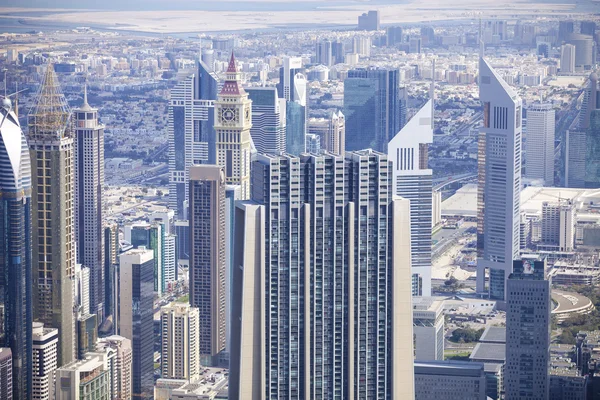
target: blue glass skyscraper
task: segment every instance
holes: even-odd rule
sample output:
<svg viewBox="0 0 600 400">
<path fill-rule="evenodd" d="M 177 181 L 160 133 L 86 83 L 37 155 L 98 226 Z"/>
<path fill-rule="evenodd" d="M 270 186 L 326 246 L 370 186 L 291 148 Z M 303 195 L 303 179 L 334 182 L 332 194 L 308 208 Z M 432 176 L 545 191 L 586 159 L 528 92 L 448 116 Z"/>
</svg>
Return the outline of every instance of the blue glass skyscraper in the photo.
<svg viewBox="0 0 600 400">
<path fill-rule="evenodd" d="M 8 98 L 4 100 L 0 109 L 0 304 L 4 307 L 3 328 L 0 338 L 0 346 L 10 348 L 12 353 L 13 377 L 13 391 L 15 399 L 26 399 L 31 397 L 32 374 L 32 292 L 31 245 L 31 170 L 28 146 L 15 113 Z"/>
<path fill-rule="evenodd" d="M 348 70 L 348 76 L 344 83 L 344 114 L 346 118 L 346 151 L 352 151 L 370 148 L 387 154 L 387 144 L 399 131 L 401 127 L 401 108 L 398 70 L 393 70 L 373 68 Z"/>
</svg>

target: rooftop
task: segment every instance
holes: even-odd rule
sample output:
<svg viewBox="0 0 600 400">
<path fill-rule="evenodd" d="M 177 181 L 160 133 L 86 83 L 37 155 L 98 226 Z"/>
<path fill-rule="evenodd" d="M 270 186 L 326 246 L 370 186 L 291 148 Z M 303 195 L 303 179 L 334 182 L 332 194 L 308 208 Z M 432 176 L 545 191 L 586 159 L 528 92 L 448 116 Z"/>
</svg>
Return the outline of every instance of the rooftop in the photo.
<svg viewBox="0 0 600 400">
<path fill-rule="evenodd" d="M 479 341 L 482 343 L 506 343 L 506 327 L 487 326 Z"/>
<path fill-rule="evenodd" d="M 506 345 L 502 343 L 478 343 L 475 347 L 472 353 L 469 357 L 471 361 L 483 361 L 500 363 L 504 363 L 506 358 Z"/>
</svg>

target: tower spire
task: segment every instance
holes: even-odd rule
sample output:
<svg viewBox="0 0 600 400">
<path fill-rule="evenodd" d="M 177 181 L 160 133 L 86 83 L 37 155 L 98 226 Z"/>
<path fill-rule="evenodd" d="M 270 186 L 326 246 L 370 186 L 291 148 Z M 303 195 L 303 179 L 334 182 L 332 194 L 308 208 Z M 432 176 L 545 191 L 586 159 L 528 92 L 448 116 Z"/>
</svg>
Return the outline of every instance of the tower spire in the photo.
<svg viewBox="0 0 600 400">
<path fill-rule="evenodd" d="M 432 131 L 434 128 L 434 121 L 435 99 L 435 57 L 432 61 L 432 77 L 430 90 L 431 108 L 431 121 Z"/>
</svg>

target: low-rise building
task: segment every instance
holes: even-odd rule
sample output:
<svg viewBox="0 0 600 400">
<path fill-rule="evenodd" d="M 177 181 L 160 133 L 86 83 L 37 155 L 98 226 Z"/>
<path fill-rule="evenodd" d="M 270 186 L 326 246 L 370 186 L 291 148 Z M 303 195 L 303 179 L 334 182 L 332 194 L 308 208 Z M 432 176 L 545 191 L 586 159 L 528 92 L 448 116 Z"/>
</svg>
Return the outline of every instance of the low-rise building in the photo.
<svg viewBox="0 0 600 400">
<path fill-rule="evenodd" d="M 431 362 L 415 362 L 414 366 L 415 380 L 415 400 L 486 400 L 486 379 L 484 371 L 484 365 L 480 363 L 465 362 L 459 361 L 433 361 Z"/>
</svg>

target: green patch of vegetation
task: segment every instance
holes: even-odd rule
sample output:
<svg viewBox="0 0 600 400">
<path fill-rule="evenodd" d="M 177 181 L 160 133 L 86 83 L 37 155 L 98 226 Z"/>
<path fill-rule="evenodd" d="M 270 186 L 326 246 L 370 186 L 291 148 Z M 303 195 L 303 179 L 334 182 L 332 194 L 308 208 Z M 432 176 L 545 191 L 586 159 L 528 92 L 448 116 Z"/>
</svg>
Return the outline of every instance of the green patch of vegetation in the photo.
<svg viewBox="0 0 600 400">
<path fill-rule="evenodd" d="M 479 340 L 485 329 L 483 328 L 477 330 L 470 328 L 459 328 L 454 330 L 449 340 L 453 342 L 460 343 L 469 343 L 476 342 Z"/>
<path fill-rule="evenodd" d="M 187 294 L 177 299 L 176 301 L 180 303 L 188 303 L 189 301 L 189 294 Z"/>
<path fill-rule="evenodd" d="M 446 351 L 444 356 L 445 360 L 466 361 L 470 361 L 469 356 L 470 358 L 471 352 L 469 351 L 456 351 L 458 352 L 452 351 Z"/>
</svg>

